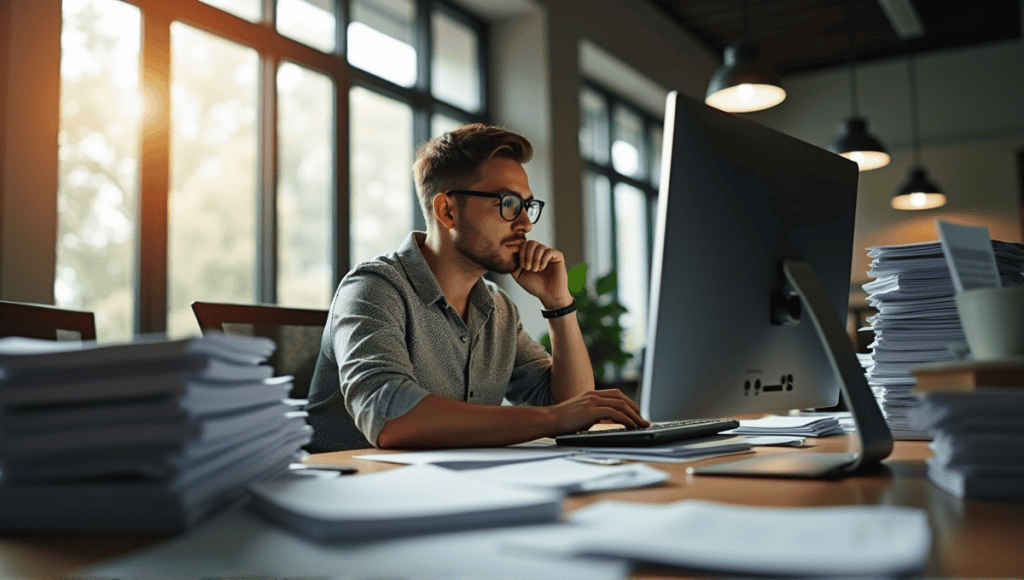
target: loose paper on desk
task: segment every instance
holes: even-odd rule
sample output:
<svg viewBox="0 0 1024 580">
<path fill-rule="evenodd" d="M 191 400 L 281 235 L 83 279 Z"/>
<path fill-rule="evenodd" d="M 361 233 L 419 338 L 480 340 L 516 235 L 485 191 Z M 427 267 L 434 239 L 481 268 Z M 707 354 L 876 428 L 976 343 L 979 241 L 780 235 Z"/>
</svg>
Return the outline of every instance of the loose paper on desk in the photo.
<svg viewBox="0 0 1024 580">
<path fill-rule="evenodd" d="M 926 513 L 920 510 L 895 506 L 853 506 L 818 508 L 770 508 L 739 506 L 691 500 L 660 506 L 606 501 L 578 511 L 570 518 L 571 525 L 558 531 L 536 533 L 510 543 L 509 548 L 552 555 L 589 556 L 743 574 L 785 575 L 879 575 L 915 571 L 924 564 L 930 549 L 930 529 Z"/>
<path fill-rule="evenodd" d="M 475 469 L 521 462 L 529 462 L 577 454 L 579 450 L 556 447 L 551 445 L 546 447 L 519 447 L 515 446 L 498 448 L 475 448 L 399 453 L 390 453 L 368 454 L 355 456 L 356 459 L 368 460 L 409 465 L 434 465 L 451 469 Z"/>
<path fill-rule="evenodd" d="M 668 473 L 640 463 L 624 465 L 598 465 L 582 463 L 566 458 L 556 458 L 546 460 L 523 463 L 519 463 L 462 472 L 471 477 L 506 485 L 551 489 L 567 493 L 577 493 L 647 487 L 666 481 L 669 477 Z"/>
<path fill-rule="evenodd" d="M 944 255 L 948 265 L 956 293 L 977 288 L 1001 287 L 1001 283 L 999 271 L 996 262 L 992 245 L 987 226 L 967 226 L 936 220 Z"/>
<path fill-rule="evenodd" d="M 647 447 L 579 447 L 557 446 L 551 441 L 540 441 L 501 448 L 474 448 L 388 454 L 384 453 L 361 455 L 355 458 L 412 465 L 430 464 L 451 469 L 477 469 L 520 462 L 529 462 L 560 457 L 581 456 L 655 462 L 686 462 L 713 456 L 750 451 L 752 446 L 741 436 L 712 436 L 686 441 Z"/>
</svg>

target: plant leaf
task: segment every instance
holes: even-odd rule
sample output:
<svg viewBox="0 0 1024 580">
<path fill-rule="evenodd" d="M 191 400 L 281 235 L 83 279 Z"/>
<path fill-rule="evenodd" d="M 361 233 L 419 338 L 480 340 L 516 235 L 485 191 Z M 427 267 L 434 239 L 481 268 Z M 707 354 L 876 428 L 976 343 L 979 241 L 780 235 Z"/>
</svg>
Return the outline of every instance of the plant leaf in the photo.
<svg viewBox="0 0 1024 580">
<path fill-rule="evenodd" d="M 552 348 L 550 334 L 546 334 L 541 337 L 539 342 L 545 349 L 549 354 L 552 352 Z"/>
<path fill-rule="evenodd" d="M 575 295 L 581 292 L 586 293 L 586 280 L 587 264 L 582 262 L 568 270 L 568 286 L 571 294 Z"/>
<path fill-rule="evenodd" d="M 613 292 L 617 289 L 617 275 L 614 269 L 596 280 L 595 286 L 596 292 L 599 297 Z"/>
</svg>

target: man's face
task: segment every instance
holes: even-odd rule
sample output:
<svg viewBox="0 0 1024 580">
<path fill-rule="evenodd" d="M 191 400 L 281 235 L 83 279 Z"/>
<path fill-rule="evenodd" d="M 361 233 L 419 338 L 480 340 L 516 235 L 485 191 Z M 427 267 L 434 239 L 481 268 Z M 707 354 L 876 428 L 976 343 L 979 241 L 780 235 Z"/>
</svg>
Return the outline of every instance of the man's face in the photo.
<svg viewBox="0 0 1024 580">
<path fill-rule="evenodd" d="M 499 199 L 470 196 L 458 196 L 462 208 L 454 233 L 455 249 L 472 263 L 486 270 L 504 274 L 514 272 L 519 266 L 519 248 L 526 239 L 526 234 L 533 228 L 525 210 L 513 221 L 507 221 L 500 214 Z M 480 179 L 465 189 L 469 190 L 494 193 L 513 193 L 528 201 L 533 197 L 525 170 L 517 161 L 498 157 L 485 162 L 480 168 Z"/>
</svg>

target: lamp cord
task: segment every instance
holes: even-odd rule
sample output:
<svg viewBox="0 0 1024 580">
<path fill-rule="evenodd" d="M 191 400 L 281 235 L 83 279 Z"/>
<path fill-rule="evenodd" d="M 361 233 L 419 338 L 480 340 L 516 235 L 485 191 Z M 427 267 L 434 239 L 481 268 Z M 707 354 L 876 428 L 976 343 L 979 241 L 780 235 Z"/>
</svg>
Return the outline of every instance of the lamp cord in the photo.
<svg viewBox="0 0 1024 580">
<path fill-rule="evenodd" d="M 909 89 L 911 101 L 911 113 L 912 139 L 915 167 L 920 167 L 921 163 L 920 158 L 920 147 L 917 94 L 915 65 L 913 55 L 908 56 L 908 69 Z"/>
<path fill-rule="evenodd" d="M 852 117 L 857 117 L 859 112 L 857 96 L 857 90 L 855 68 L 854 62 L 855 62 L 854 52 L 853 35 L 852 0 L 848 0 L 846 8 L 847 30 L 848 49 L 849 47 L 848 60 L 848 64 L 850 80 Z"/>
<path fill-rule="evenodd" d="M 743 42 L 749 41 L 749 27 L 747 11 L 747 0 L 741 0 L 741 9 L 742 31 L 742 38 Z"/>
</svg>

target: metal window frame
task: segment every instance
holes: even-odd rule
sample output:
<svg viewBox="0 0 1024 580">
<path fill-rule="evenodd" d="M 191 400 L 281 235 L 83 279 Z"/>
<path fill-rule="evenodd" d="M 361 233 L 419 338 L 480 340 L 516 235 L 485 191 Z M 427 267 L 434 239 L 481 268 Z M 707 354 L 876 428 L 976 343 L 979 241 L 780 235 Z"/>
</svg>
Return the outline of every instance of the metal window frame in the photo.
<svg viewBox="0 0 1024 580">
<path fill-rule="evenodd" d="M 488 123 L 490 118 L 489 31 L 486 21 L 445 0 L 414 0 L 416 4 L 415 20 L 417 61 L 417 81 L 413 87 L 405 87 L 352 66 L 352 83 L 350 89 L 357 86 L 409 105 L 413 113 L 412 135 L 414 148 L 430 139 L 430 128 L 433 115 L 442 114 L 467 123 L 475 122 Z M 433 40 L 431 18 L 434 11 L 440 11 L 466 25 L 474 31 L 479 42 L 478 63 L 481 79 L 481 110 L 477 112 L 468 111 L 433 96 L 431 72 L 433 51 Z M 413 229 L 426 230 L 426 224 L 415 189 L 412 214 L 409 218 Z"/>
<path fill-rule="evenodd" d="M 608 138 L 606 154 L 607 163 L 600 163 L 582 155 L 586 173 L 601 175 L 608 179 L 610 195 L 609 205 L 611 212 L 609 223 L 611 228 L 609 239 L 613 264 L 618 265 L 617 229 L 615 217 L 615 186 L 620 183 L 632 186 L 644 193 L 647 199 L 646 224 L 646 232 L 648 255 L 652 255 L 653 245 L 654 212 L 657 205 L 658 185 L 623 174 L 614 169 L 611 150 L 614 140 L 614 111 L 616 107 L 622 107 L 637 115 L 641 119 L 643 126 L 643 139 L 641 156 L 644 173 L 651 178 L 655 151 L 654 130 L 663 127 L 664 122 L 652 115 L 636 104 L 603 85 L 590 79 L 584 79 L 583 90 L 591 90 L 603 99 L 607 112 L 607 130 Z M 650 274 L 650 264 L 646 264 L 648 277 Z M 617 286 L 614 295 L 618 297 Z"/>
</svg>

